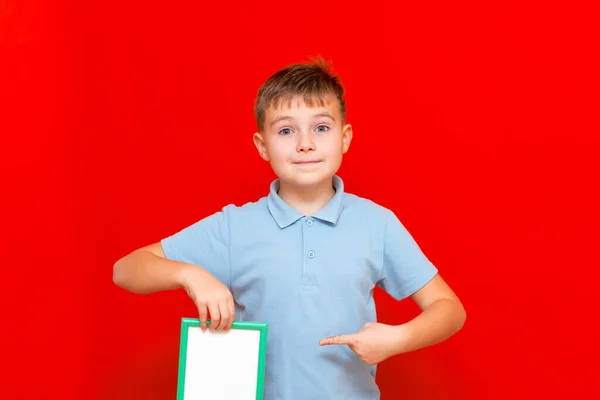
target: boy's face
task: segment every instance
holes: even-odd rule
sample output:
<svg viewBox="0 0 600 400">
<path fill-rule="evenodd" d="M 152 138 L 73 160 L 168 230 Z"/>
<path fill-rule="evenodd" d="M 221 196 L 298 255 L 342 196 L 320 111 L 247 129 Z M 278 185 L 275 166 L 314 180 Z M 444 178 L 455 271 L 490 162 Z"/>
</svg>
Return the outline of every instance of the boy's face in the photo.
<svg viewBox="0 0 600 400">
<path fill-rule="evenodd" d="M 333 96 L 327 98 L 324 106 L 316 104 L 312 107 L 307 106 L 301 98 L 294 98 L 289 105 L 286 100 L 276 109 L 271 105 L 266 111 L 263 132 L 254 134 L 254 142 L 262 158 L 270 163 L 275 173 L 281 181 L 294 186 L 313 186 L 328 182 L 337 173 L 342 161 L 342 157 L 348 150 L 352 137 L 352 128 L 349 124 L 343 125 L 338 101 Z"/>
</svg>

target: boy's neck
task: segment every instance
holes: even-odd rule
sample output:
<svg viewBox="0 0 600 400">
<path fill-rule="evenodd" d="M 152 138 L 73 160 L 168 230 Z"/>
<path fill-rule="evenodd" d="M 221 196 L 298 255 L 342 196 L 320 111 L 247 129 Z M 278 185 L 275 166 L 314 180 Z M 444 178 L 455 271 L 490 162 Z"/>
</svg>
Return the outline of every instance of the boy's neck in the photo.
<svg viewBox="0 0 600 400">
<path fill-rule="evenodd" d="M 315 214 L 328 204 L 335 195 L 335 191 L 332 180 L 328 180 L 310 187 L 289 185 L 280 180 L 280 187 L 278 193 L 279 197 L 291 207 L 305 216 L 309 216 Z"/>
</svg>

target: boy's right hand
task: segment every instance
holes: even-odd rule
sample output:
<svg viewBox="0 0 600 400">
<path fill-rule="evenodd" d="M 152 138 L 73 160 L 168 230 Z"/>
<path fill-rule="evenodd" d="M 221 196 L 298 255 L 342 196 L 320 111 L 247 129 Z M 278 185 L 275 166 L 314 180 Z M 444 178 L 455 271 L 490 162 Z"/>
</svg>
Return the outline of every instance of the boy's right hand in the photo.
<svg viewBox="0 0 600 400">
<path fill-rule="evenodd" d="M 199 314 L 199 318 L 202 331 L 206 331 L 208 315 L 210 311 L 210 330 L 230 330 L 235 318 L 235 311 L 234 300 L 232 294 L 226 286 L 204 269 L 194 266 L 190 266 L 182 271 L 181 278 L 181 282 L 184 289 L 197 306 Z"/>
</svg>

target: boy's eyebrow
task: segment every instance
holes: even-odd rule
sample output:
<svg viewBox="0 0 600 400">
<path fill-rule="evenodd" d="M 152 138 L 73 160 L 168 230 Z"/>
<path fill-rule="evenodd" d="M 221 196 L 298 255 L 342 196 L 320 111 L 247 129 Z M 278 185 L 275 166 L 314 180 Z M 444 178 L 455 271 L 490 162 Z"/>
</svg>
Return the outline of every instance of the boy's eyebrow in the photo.
<svg viewBox="0 0 600 400">
<path fill-rule="evenodd" d="M 271 127 L 277 123 L 283 120 L 288 119 L 293 119 L 293 117 L 285 115 L 281 115 L 281 116 L 276 117 L 270 124 Z M 329 118 L 335 122 L 335 119 L 330 113 L 324 112 L 317 114 L 313 117 L 325 117 Z"/>
<path fill-rule="evenodd" d="M 271 127 L 277 123 L 278 122 L 287 119 L 292 119 L 292 117 L 284 115 L 280 115 L 282 116 L 277 117 L 272 121 L 271 121 L 270 125 Z"/>
<path fill-rule="evenodd" d="M 316 114 L 315 117 L 325 117 L 329 118 L 335 122 L 335 118 L 330 114 L 326 112 L 324 112 L 322 113 Z"/>
</svg>

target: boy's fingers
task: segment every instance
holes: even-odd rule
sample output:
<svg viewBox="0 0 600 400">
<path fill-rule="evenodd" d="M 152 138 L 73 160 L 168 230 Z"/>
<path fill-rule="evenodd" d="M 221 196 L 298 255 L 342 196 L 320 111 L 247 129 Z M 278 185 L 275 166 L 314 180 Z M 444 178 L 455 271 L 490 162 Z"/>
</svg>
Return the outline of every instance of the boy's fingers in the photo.
<svg viewBox="0 0 600 400">
<path fill-rule="evenodd" d="M 211 316 L 211 320 L 210 324 L 209 329 L 214 330 L 217 328 L 220 322 L 220 315 L 218 303 L 209 303 L 208 307 Z"/>
<path fill-rule="evenodd" d="M 215 314 L 220 318 L 216 319 L 211 319 L 211 325 L 214 330 L 226 330 L 230 329 L 233 323 L 235 315 L 235 309 L 233 305 L 233 301 L 231 299 L 221 300 L 221 301 L 217 303 L 218 313 Z"/>
<path fill-rule="evenodd" d="M 207 313 L 207 309 L 206 305 L 202 304 L 199 304 L 198 307 L 200 323 L 202 331 L 205 331 L 206 329 Z"/>
<path fill-rule="evenodd" d="M 217 329 L 225 329 L 229 323 L 230 316 L 229 313 L 229 309 L 228 305 L 226 301 L 221 301 L 218 306 L 219 307 L 220 319 L 219 325 L 214 328 Z"/>
<path fill-rule="evenodd" d="M 320 345 L 350 345 L 354 344 L 355 339 L 355 335 L 351 334 L 353 335 L 339 335 L 326 338 L 325 338 L 320 341 Z"/>
<path fill-rule="evenodd" d="M 233 323 L 235 319 L 235 307 L 233 298 L 231 298 L 228 300 L 228 304 L 230 312 L 230 320 L 227 328 L 230 329 L 232 328 Z"/>
</svg>

